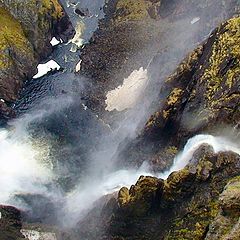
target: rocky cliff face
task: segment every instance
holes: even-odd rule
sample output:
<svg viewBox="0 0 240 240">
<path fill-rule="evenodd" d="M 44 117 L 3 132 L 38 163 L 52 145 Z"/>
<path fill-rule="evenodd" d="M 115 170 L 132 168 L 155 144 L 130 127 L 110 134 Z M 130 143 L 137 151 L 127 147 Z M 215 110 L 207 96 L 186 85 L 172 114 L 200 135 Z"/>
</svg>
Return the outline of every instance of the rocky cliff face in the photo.
<svg viewBox="0 0 240 240">
<path fill-rule="evenodd" d="M 171 166 L 174 157 L 190 137 L 199 133 L 221 132 L 222 128 L 231 129 L 235 142 L 239 141 L 239 121 L 240 41 L 240 20 L 238 16 L 232 17 L 237 11 L 237 1 L 197 1 L 114 0 L 109 2 L 105 10 L 107 17 L 101 21 L 99 30 L 95 33 L 89 45 L 84 48 L 81 56 L 82 60 L 81 73 L 91 78 L 92 84 L 86 98 L 86 104 L 104 119 L 110 122 L 115 113 L 106 114 L 104 101 L 106 92 L 118 86 L 133 70 L 149 65 L 153 86 L 158 92 L 158 98 L 154 100 L 150 109 L 156 109 L 137 138 L 129 141 L 122 147 L 120 156 L 121 164 L 125 166 L 140 166 L 144 161 L 148 161 L 154 171 L 158 172 L 167 169 Z M 202 145 L 193 155 L 189 163 L 184 169 L 173 173 L 165 180 L 154 177 L 142 176 L 130 189 L 123 187 L 116 196 L 108 196 L 100 200 L 95 209 L 71 231 L 59 234 L 59 239 L 125 240 L 186 239 L 222 239 L 227 240 L 240 238 L 239 218 L 240 214 L 240 163 L 239 155 L 230 151 L 215 153 L 210 145 Z M 2 28 L 5 32 L 3 39 L 8 47 L 3 48 L 2 73 L 10 74 L 14 66 L 21 66 L 16 56 L 34 60 L 44 57 L 35 49 L 41 49 L 41 44 L 33 40 L 38 33 L 30 27 L 29 22 L 19 18 L 15 15 L 18 8 L 7 7 L 2 7 L 0 18 L 4 16 L 6 26 L 13 24 L 21 41 L 15 43 L 8 27 Z M 194 44 L 199 42 L 203 34 L 207 34 L 219 19 L 218 9 L 227 7 L 231 9 L 225 17 L 231 17 L 212 32 L 205 42 L 200 44 L 179 65 L 177 60 L 167 61 L 169 54 L 162 58 L 155 54 L 164 55 L 162 34 L 174 25 L 173 31 L 185 21 L 189 22 L 196 16 L 196 12 L 200 14 L 203 24 L 194 35 Z M 19 212 L 13 208 L 0 207 L 0 211 L 5 217 L 0 222 L 0 228 L 8 239 L 21 239 L 21 225 Z M 41 10 L 40 16 L 46 13 L 46 9 L 56 9 L 46 15 L 52 19 L 61 18 L 63 12 L 59 11 L 60 6 L 54 1 L 42 1 L 45 10 Z M 2 91 L 7 101 L 13 101 L 22 82 L 21 77 L 20 82 L 16 80 Z M 16 68 L 23 77 L 29 76 L 31 69 Z M 166 68 L 178 65 L 169 77 Z M 211 9 L 212 14 L 211 19 L 204 13 L 206 8 Z M 18 56 L 17 52 L 23 50 L 27 53 Z M 193 7 L 198 10 L 193 13 L 189 12 Z M 11 86 L 16 86 L 12 94 Z M 54 29 L 56 34 L 62 31 Z"/>
<path fill-rule="evenodd" d="M 100 213 L 93 212 L 89 219 L 94 219 L 95 224 L 89 226 L 79 224 L 79 234 L 87 239 L 116 239 L 224 239 L 239 239 L 239 176 L 240 172 L 239 163 L 239 155 L 232 152 L 221 152 L 216 154 L 210 146 L 206 145 L 200 147 L 195 153 L 190 162 L 183 170 L 172 173 L 166 180 L 150 177 L 141 177 L 136 184 L 129 189 L 123 188 L 119 191 L 117 199 L 113 198 L 109 201 Z M 235 141 L 239 141 L 238 133 L 239 117 L 239 71 L 240 67 L 239 42 L 240 20 L 237 16 L 223 23 L 211 33 L 208 39 L 191 53 L 185 59 L 169 77 L 162 74 L 162 66 L 157 57 L 153 59 L 149 68 L 154 70 L 153 79 L 156 86 L 164 76 L 164 81 L 159 90 L 159 97 L 153 104 L 158 104 L 158 109 L 147 122 L 141 134 L 134 140 L 128 142 L 120 155 L 123 165 L 140 166 L 144 161 L 148 161 L 156 172 L 169 168 L 176 153 L 185 144 L 187 139 L 199 133 L 225 133 L 231 129 Z M 85 54 L 91 47 L 90 55 L 83 55 L 83 71 L 90 74 L 88 67 L 92 70 L 90 75 L 98 84 L 103 80 L 103 85 L 111 83 L 108 76 L 114 69 L 115 60 L 104 63 L 107 52 L 100 52 L 101 62 L 98 53 L 104 48 L 96 49 L 106 31 L 100 29 L 93 41 L 84 51 Z M 117 11 L 121 16 L 116 18 L 108 26 L 121 27 L 132 20 L 136 5 L 122 3 L 122 9 Z M 171 16 L 172 20 L 181 16 L 179 5 L 169 5 L 163 1 L 161 6 L 169 10 L 167 17 Z M 149 16 L 149 11 L 138 10 L 136 20 Z M 93 109 L 104 100 L 100 96 L 97 101 L 93 103 Z M 130 11 L 122 11 L 126 6 L 134 8 Z M 122 23 L 115 24 L 122 17 Z M 163 12 L 161 12 L 159 18 L 163 17 Z M 160 5 L 154 5 L 158 10 Z M 92 53 L 95 58 L 90 58 Z M 161 69 L 156 70 L 156 65 Z M 125 53 L 125 49 L 119 54 Z M 126 57 L 125 62 L 129 63 Z M 98 59 L 96 63 L 94 59 Z"/>
<path fill-rule="evenodd" d="M 195 134 L 202 132 L 215 132 L 228 126 L 238 128 L 239 122 L 239 108 L 238 104 L 239 100 L 239 30 L 240 23 L 239 18 L 233 18 L 219 26 L 211 35 L 205 44 L 199 47 L 185 59 L 171 76 L 165 79 L 164 83 L 160 90 L 160 98 L 158 99 L 160 107 L 151 117 L 146 124 L 142 134 L 128 146 L 122 158 L 133 164 L 140 164 L 148 158 L 157 170 L 162 170 L 168 166 L 164 162 L 164 152 L 179 149 L 185 143 L 187 139 Z M 146 153 L 150 147 L 156 149 L 155 156 Z M 164 142 L 160 139 L 164 136 Z M 171 164 L 170 160 L 167 164 Z"/>
<path fill-rule="evenodd" d="M 234 235 L 234 239 L 238 239 L 239 227 L 238 219 L 239 217 L 239 211 L 238 200 L 240 192 L 238 188 L 239 182 L 239 155 L 229 152 L 214 154 L 212 149 L 207 146 L 202 146 L 194 155 L 190 163 L 181 171 L 172 173 L 165 181 L 150 177 L 141 177 L 137 183 L 129 189 L 123 188 L 119 191 L 118 202 L 119 206 L 112 215 L 109 233 L 112 239 L 217 239 L 233 239 L 229 237 Z"/>
<path fill-rule="evenodd" d="M 20 240 L 25 239 L 23 235 L 22 235 L 20 231 L 22 227 L 21 216 L 20 211 L 12 207 L 8 206 L 1 206 L 0 204 L 0 239 L 3 240 Z"/>
<path fill-rule="evenodd" d="M 156 61 L 160 55 L 162 70 L 161 74 L 163 76 L 156 81 L 156 85 L 151 87 L 158 88 L 162 80 L 167 77 L 183 57 L 185 53 L 180 57 L 181 53 L 181 49 L 192 50 L 193 46 L 203 41 L 204 37 L 209 34 L 222 19 L 230 17 L 237 11 L 237 1 L 211 1 L 205 0 L 198 3 L 195 1 L 157 1 L 143 0 L 139 1 L 127 0 L 114 0 L 108 2 L 105 7 L 106 18 L 100 22 L 99 30 L 94 35 L 89 45 L 84 48 L 80 56 L 82 60 L 81 67 L 81 73 L 90 78 L 93 86 L 87 94 L 86 104 L 105 120 L 111 124 L 113 112 L 109 114 L 105 110 L 106 105 L 105 102 L 107 92 L 117 87 L 123 83 L 124 78 L 127 78 L 134 70 L 138 70 L 141 67 L 146 68 L 154 57 Z M 199 16 L 200 22 L 196 26 L 190 22 Z M 176 58 L 171 57 L 169 51 L 175 51 Z M 206 7 L 211 12 L 211 16 L 205 11 Z M 174 49 L 177 43 L 179 44 L 179 49 Z M 168 35 L 173 37 L 167 38 Z"/>
<path fill-rule="evenodd" d="M 1 109 L 1 117 L 12 117 L 14 114 L 9 105 L 18 97 L 18 93 L 24 81 L 32 77 L 36 72 L 36 67 L 39 61 L 44 59 L 51 53 L 52 49 L 50 42 L 52 37 L 54 36 L 65 41 L 73 35 L 74 31 L 66 13 L 59 2 L 55 0 L 48 0 L 40 1 L 30 0 L 26 1 L 4 0 L 0 0 L 0 19 L 1 23 L 0 30 L 0 49 L 1 53 L 0 60 L 0 97 L 2 101 L 0 105 Z"/>
</svg>

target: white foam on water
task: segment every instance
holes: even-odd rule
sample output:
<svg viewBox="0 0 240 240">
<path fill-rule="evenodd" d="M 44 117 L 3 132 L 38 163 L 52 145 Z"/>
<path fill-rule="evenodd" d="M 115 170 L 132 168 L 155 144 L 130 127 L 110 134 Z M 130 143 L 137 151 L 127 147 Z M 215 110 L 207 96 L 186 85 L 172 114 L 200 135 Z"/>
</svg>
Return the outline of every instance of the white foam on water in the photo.
<svg viewBox="0 0 240 240">
<path fill-rule="evenodd" d="M 52 60 L 49 61 L 43 64 L 40 64 L 37 66 L 38 72 L 35 76 L 32 77 L 35 79 L 39 78 L 54 70 L 60 70 L 61 67 L 60 66 L 56 61 Z"/>
<path fill-rule="evenodd" d="M 106 96 L 106 105 L 107 105 L 105 110 L 110 111 L 112 111 L 116 109 L 118 111 L 122 111 L 126 109 L 133 108 L 139 100 L 143 92 L 147 85 L 148 81 L 147 69 L 143 69 L 143 67 L 142 66 L 139 70 L 135 70 L 131 73 L 129 77 L 125 79 L 124 80 L 122 85 L 113 90 L 108 92 Z"/>
<path fill-rule="evenodd" d="M 211 135 L 205 134 L 201 134 L 193 137 L 194 138 L 189 139 L 184 148 L 182 152 L 177 155 L 174 160 L 174 162 L 171 168 L 167 171 L 163 173 L 158 176 L 160 178 L 166 179 L 172 172 L 178 171 L 184 168 L 189 162 L 192 158 L 194 153 L 201 145 L 206 144 L 212 146 L 215 153 L 229 151 L 231 151 L 240 155 L 240 147 L 226 138 L 222 137 L 215 137 Z"/>
</svg>

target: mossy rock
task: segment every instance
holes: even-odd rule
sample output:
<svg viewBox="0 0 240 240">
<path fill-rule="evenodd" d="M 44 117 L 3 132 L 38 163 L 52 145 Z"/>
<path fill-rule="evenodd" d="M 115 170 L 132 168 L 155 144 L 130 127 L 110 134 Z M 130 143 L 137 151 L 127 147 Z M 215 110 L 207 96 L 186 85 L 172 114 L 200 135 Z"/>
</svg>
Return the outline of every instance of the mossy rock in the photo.
<svg viewBox="0 0 240 240">
<path fill-rule="evenodd" d="M 33 70 L 24 64 L 30 61 L 34 68 L 36 65 L 36 61 L 34 52 L 33 48 L 31 44 L 26 37 L 22 28 L 20 24 L 7 10 L 0 6 L 0 19 L 1 23 L 0 30 L 0 77 L 1 84 L 0 89 L 0 97 L 7 101 L 12 101 L 16 99 L 19 88 L 21 87 L 22 79 L 26 76 L 35 72 L 35 70 Z M 15 78 L 15 74 L 18 75 Z M 13 75 L 14 71 L 16 73 Z"/>
<path fill-rule="evenodd" d="M 125 21 L 129 21 L 146 20 L 152 18 L 150 17 L 156 18 L 157 16 L 157 9 L 160 5 L 161 1 L 159 0 L 155 1 L 143 0 L 136 1 L 132 0 L 118 0 L 116 6 L 115 17 L 115 21 L 121 23 Z"/>
<path fill-rule="evenodd" d="M 148 212 L 151 208 L 155 198 L 156 198 L 157 192 L 158 190 L 162 188 L 163 184 L 163 181 L 154 177 L 147 177 L 141 176 L 135 185 L 131 186 L 130 190 L 126 189 L 125 187 L 120 190 L 118 196 L 118 202 L 120 206 L 125 213 L 130 216 L 137 217 L 142 216 Z"/>
<path fill-rule="evenodd" d="M 219 198 L 219 205 L 220 207 L 217 215 L 211 224 L 205 240 L 215 240 L 219 239 L 226 240 L 230 239 L 235 240 L 239 239 L 240 235 L 240 226 L 239 222 L 240 212 L 239 200 L 240 196 L 240 175 L 229 180 Z"/>
</svg>

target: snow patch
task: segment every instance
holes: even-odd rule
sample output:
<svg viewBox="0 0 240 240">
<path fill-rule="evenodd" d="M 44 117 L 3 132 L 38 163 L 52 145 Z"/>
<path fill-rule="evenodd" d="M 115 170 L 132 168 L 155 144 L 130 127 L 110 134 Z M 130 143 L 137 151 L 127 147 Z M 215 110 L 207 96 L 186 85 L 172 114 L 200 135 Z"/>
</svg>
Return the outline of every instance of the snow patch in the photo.
<svg viewBox="0 0 240 240">
<path fill-rule="evenodd" d="M 121 111 L 134 107 L 139 100 L 143 92 L 146 87 L 148 82 L 148 78 L 147 69 L 143 69 L 142 67 L 138 70 L 134 70 L 127 79 L 124 80 L 122 85 L 113 90 L 108 92 L 106 96 L 106 101 L 105 101 L 107 106 L 106 109 L 108 111 L 113 111 L 115 108 L 117 111 Z"/>
<path fill-rule="evenodd" d="M 85 104 L 82 104 L 84 110 L 86 111 L 88 108 Z"/>
<path fill-rule="evenodd" d="M 82 60 L 80 60 L 77 64 L 75 70 L 76 73 L 80 71 L 81 67 L 81 64 Z"/>
<path fill-rule="evenodd" d="M 62 43 L 54 37 L 53 37 L 51 41 L 50 42 L 51 45 L 54 46 L 59 45 L 57 44 Z"/>
<path fill-rule="evenodd" d="M 43 64 L 40 64 L 37 66 L 38 72 L 35 76 L 32 77 L 35 79 L 39 78 L 54 70 L 60 70 L 60 68 L 61 68 L 59 64 L 53 60 L 51 60 Z"/>
<path fill-rule="evenodd" d="M 200 19 L 199 17 L 196 17 L 192 19 L 191 24 L 193 24 L 197 23 Z"/>
</svg>

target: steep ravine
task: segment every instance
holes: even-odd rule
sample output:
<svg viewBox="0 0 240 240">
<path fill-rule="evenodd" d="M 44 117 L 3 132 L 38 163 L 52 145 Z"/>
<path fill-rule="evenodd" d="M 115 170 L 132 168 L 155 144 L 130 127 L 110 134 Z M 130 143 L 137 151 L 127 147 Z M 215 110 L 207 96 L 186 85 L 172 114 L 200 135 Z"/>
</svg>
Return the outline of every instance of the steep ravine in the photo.
<svg viewBox="0 0 240 240">
<path fill-rule="evenodd" d="M 15 113 L 11 106 L 19 96 L 19 92 L 23 85 L 24 81 L 32 78 L 36 73 L 36 68 L 39 61 L 44 60 L 49 56 L 53 49 L 50 42 L 53 37 L 60 38 L 66 43 L 75 33 L 68 16 L 59 2 L 54 0 L 42 1 L 29 0 L 24 2 L 11 0 L 2 0 L 0 3 L 1 18 L 0 47 L 1 54 L 0 63 L 0 79 L 1 83 L 0 90 L 0 96 L 1 100 L 0 107 L 0 115 L 1 121 L 13 117 Z"/>
<path fill-rule="evenodd" d="M 27 3 L 11 4 L 15 1 L 2 1 L 7 11 L 3 10 L 6 23 L 14 22 L 25 40 L 24 48 L 30 46 L 33 56 L 24 55 L 32 65 L 30 75 L 14 73 L 21 81 L 10 101 L 0 101 L 8 106 L 8 110 L 17 116 L 0 129 L 0 205 L 0 236 L 0 240 L 18 239 L 41 240 L 66 240 L 183 239 L 239 239 L 240 194 L 239 185 L 240 166 L 239 161 L 240 148 L 239 133 L 239 100 L 240 38 L 239 1 L 214 1 L 202 0 L 197 3 L 193 1 L 124 0 L 94 1 L 65 1 L 60 4 L 54 0 L 41 2 L 27 1 L 34 5 L 47 6 L 47 10 L 40 11 L 40 17 L 33 19 L 30 25 L 28 20 L 41 8 L 26 10 Z M 61 67 L 60 71 L 54 71 L 40 78 L 31 78 L 35 73 L 37 62 L 55 60 Z M 74 33 L 71 25 L 75 26 L 76 34 L 72 41 L 67 44 L 62 43 L 52 48 L 49 42 L 54 35 L 59 40 Z M 43 18 L 54 27 L 46 29 L 45 34 L 36 37 L 40 30 L 33 27 L 43 14 Z M 30 18 L 17 17 L 22 10 Z M 3 75 L 10 88 L 15 86 Z M 21 64 L 27 67 L 26 61 L 20 60 Z M 15 29 L 8 26 L 5 30 Z M 3 73 L 12 74 L 10 70 Z"/>
</svg>

